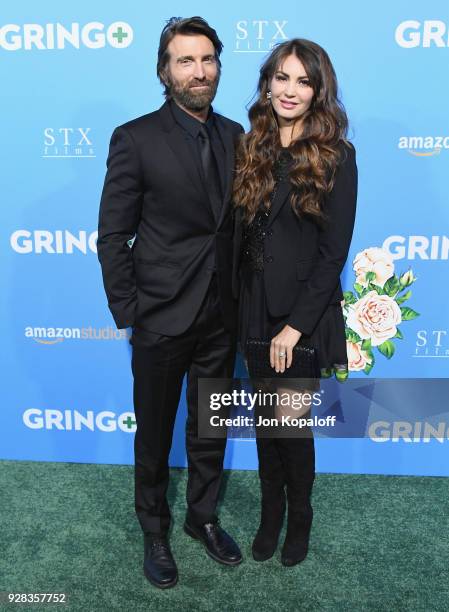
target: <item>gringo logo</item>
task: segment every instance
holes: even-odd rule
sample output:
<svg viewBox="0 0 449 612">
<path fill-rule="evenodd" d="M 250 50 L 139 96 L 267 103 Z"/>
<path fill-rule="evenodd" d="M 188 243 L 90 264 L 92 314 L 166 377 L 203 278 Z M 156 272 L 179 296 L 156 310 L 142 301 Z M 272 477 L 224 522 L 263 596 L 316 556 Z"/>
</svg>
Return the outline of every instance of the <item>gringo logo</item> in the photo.
<svg viewBox="0 0 449 612">
<path fill-rule="evenodd" d="M 33 327 L 29 326 L 25 328 L 25 337 L 31 339 L 40 344 L 48 345 L 52 345 L 60 343 L 67 339 L 72 340 L 127 340 L 131 337 L 126 329 L 114 329 L 111 327 L 100 328 L 86 327 L 80 328 L 44 327 Z"/>
<path fill-rule="evenodd" d="M 394 260 L 401 259 L 413 260 L 417 258 L 424 260 L 448 260 L 449 256 L 449 237 L 444 235 L 427 237 L 420 235 L 406 237 L 398 235 L 393 235 L 386 238 L 382 244 L 382 248 L 388 251 Z"/>
<path fill-rule="evenodd" d="M 408 443 L 417 443 L 421 442 L 428 443 L 432 437 L 441 443 L 449 438 L 449 430 L 448 425 L 444 421 L 440 422 L 435 426 L 430 423 L 418 421 L 417 422 L 399 421 L 390 422 L 384 421 L 378 421 L 371 424 L 368 431 L 369 438 L 375 442 L 388 442 L 386 441 L 397 442 L 402 441 Z"/>
<path fill-rule="evenodd" d="M 278 43 L 288 38 L 284 30 L 288 20 L 241 20 L 236 23 L 236 35 L 234 52 L 247 53 L 264 53 L 272 49 Z"/>
<path fill-rule="evenodd" d="M 128 47 L 133 39 L 133 30 L 128 23 L 120 21 L 111 24 L 104 33 L 105 25 L 100 22 L 90 22 L 82 26 L 78 23 L 71 23 L 68 28 L 59 23 L 51 23 L 43 25 L 34 23 L 21 25 L 13 24 L 7 24 L 0 27 L 0 47 L 7 51 L 28 50 L 52 50 L 57 49 L 62 50 L 66 49 L 66 44 L 77 49 L 84 47 L 91 49 L 105 48 L 106 44 L 119 49 Z"/>
<path fill-rule="evenodd" d="M 400 136 L 398 144 L 398 149 L 405 150 L 410 154 L 419 157 L 427 157 L 437 155 L 441 153 L 442 149 L 449 149 L 449 136 Z"/>
<path fill-rule="evenodd" d="M 13 250 L 20 254 L 26 254 L 33 253 L 40 254 L 44 253 L 57 254 L 74 254 L 74 249 L 86 255 L 89 249 L 92 253 L 97 253 L 96 243 L 98 235 L 97 230 L 89 234 L 83 230 L 78 232 L 78 235 L 73 234 L 67 230 L 57 230 L 53 232 L 45 230 L 36 230 L 32 232 L 23 229 L 14 231 L 11 235 L 10 240 L 10 244 Z"/>
<path fill-rule="evenodd" d="M 449 47 L 449 40 L 447 28 L 445 22 L 438 20 L 426 20 L 422 22 L 414 20 L 408 20 L 400 23 L 395 30 L 395 40 L 398 45 L 404 48 L 412 48 L 419 47 L 428 48 L 432 46 L 441 47 Z"/>
<path fill-rule="evenodd" d="M 136 431 L 136 424 L 134 412 L 125 412 L 118 415 L 111 411 L 102 411 L 98 413 L 89 410 L 84 414 L 75 410 L 65 410 L 63 411 L 51 409 L 42 410 L 31 408 L 24 411 L 23 416 L 23 422 L 25 426 L 31 429 L 45 429 L 50 430 L 54 429 L 68 431 L 78 431 L 85 429 L 92 431 L 99 430 L 105 432 L 112 432 L 117 431 L 117 428 L 126 433 L 132 433 Z"/>
</svg>

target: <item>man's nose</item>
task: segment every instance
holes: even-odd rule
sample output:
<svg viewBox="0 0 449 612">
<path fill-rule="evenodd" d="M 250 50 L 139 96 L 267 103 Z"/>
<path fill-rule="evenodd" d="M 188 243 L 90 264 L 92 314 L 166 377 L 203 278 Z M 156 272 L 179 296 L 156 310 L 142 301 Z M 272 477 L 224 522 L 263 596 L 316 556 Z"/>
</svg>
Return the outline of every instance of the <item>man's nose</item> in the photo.
<svg viewBox="0 0 449 612">
<path fill-rule="evenodd" d="M 206 77 L 204 67 L 201 61 L 195 63 L 194 72 L 194 77 L 198 79 L 204 79 Z"/>
</svg>

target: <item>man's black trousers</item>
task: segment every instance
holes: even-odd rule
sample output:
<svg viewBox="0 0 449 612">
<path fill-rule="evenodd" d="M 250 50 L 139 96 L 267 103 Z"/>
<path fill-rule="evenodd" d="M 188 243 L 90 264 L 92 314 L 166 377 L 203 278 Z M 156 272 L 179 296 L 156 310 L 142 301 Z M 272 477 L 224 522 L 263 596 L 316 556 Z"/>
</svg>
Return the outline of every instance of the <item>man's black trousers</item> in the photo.
<svg viewBox="0 0 449 612">
<path fill-rule="evenodd" d="M 174 424 L 184 376 L 187 372 L 187 400 L 186 447 L 188 459 L 187 518 L 194 526 L 216 521 L 215 513 L 222 472 L 226 438 L 198 438 L 198 378 L 232 378 L 235 358 L 235 336 L 224 328 L 216 280 L 213 276 L 208 292 L 192 326 L 182 335 L 170 337 L 134 328 L 132 340 L 132 368 L 134 379 L 134 407 L 137 426 L 134 445 L 135 455 L 135 505 L 138 518 L 144 533 L 166 534 L 170 524 L 170 512 L 166 496 L 169 478 L 168 459 L 171 447 Z"/>
</svg>

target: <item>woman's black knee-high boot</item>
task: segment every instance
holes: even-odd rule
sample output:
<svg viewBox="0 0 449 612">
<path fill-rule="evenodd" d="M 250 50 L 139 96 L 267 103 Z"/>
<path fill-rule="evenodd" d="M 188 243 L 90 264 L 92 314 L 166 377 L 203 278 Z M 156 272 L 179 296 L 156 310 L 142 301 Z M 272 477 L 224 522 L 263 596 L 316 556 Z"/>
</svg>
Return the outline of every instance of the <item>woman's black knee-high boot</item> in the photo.
<svg viewBox="0 0 449 612">
<path fill-rule="evenodd" d="M 311 503 L 311 496 L 315 475 L 315 454 L 313 437 L 305 437 L 303 438 L 281 438 L 277 440 L 279 447 L 285 473 L 288 505 L 287 531 L 281 554 L 281 563 L 286 566 L 292 566 L 304 560 L 308 551 L 309 539 L 313 517 L 313 511 Z"/>
<path fill-rule="evenodd" d="M 261 516 L 260 525 L 252 545 L 253 558 L 257 561 L 265 561 L 272 557 L 277 547 L 280 532 L 283 524 L 286 506 L 285 491 L 285 479 L 283 466 L 277 445 L 278 440 L 271 438 L 257 438 L 257 445 L 259 464 L 259 473 L 261 488 Z"/>
</svg>

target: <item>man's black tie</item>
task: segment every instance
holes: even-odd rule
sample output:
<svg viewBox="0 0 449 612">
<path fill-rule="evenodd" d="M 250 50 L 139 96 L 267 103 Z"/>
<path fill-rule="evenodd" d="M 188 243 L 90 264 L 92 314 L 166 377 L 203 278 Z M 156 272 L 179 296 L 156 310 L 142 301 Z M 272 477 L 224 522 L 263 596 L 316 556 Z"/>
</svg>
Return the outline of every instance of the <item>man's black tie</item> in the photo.
<svg viewBox="0 0 449 612">
<path fill-rule="evenodd" d="M 209 196 L 216 222 L 218 221 L 222 205 L 222 197 L 220 185 L 220 178 L 215 158 L 212 150 L 209 133 L 207 129 L 206 125 L 202 124 L 199 131 L 199 137 L 201 161 L 204 173 L 206 184 L 206 189 Z"/>
</svg>

